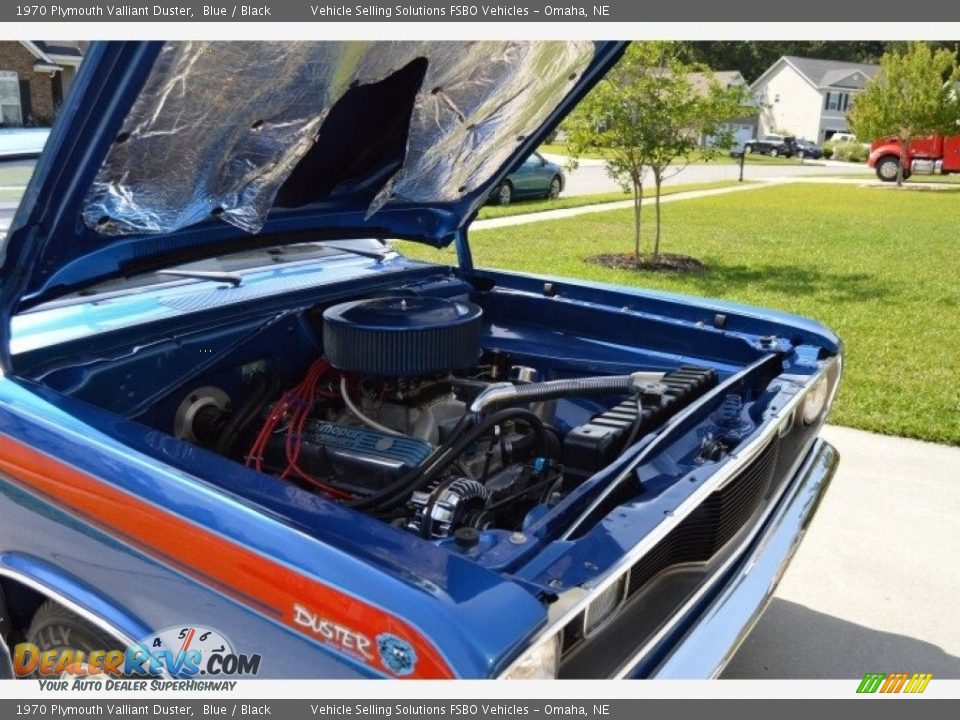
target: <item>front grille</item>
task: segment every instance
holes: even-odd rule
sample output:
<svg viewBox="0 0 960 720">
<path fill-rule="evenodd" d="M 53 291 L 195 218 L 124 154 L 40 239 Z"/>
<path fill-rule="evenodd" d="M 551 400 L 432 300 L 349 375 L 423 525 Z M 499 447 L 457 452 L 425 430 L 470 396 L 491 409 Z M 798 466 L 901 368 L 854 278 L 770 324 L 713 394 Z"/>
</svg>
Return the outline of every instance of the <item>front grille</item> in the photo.
<svg viewBox="0 0 960 720">
<path fill-rule="evenodd" d="M 720 488 L 712 493 L 692 512 L 631 567 L 626 594 L 628 600 L 646 587 L 655 578 L 668 569 L 687 564 L 708 562 L 744 527 L 770 493 L 781 440 L 774 438 L 758 455 Z M 583 624 L 585 612 L 581 613 L 564 627 L 562 642 L 562 656 L 567 656 L 586 641 Z"/>
<path fill-rule="evenodd" d="M 631 568 L 627 596 L 632 596 L 658 574 L 669 567 L 682 564 L 708 561 L 741 529 L 766 496 L 776 462 L 779 440 L 775 439 L 762 450 L 755 459 L 721 488 L 714 492 L 698 507 L 636 563 Z"/>
</svg>

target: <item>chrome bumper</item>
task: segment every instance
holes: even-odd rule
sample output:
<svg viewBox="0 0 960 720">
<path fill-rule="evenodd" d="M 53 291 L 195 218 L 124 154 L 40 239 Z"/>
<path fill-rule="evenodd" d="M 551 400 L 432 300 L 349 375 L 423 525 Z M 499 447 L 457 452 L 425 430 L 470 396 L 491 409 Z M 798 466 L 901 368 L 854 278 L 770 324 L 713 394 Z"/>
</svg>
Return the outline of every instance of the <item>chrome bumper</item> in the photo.
<svg viewBox="0 0 960 720">
<path fill-rule="evenodd" d="M 747 555 L 740 561 L 736 574 L 707 608 L 694 620 L 682 639 L 650 676 L 658 679 L 705 678 L 718 676 L 761 615 L 794 554 L 836 469 L 839 453 L 825 441 L 818 439 L 797 472 L 785 496 L 759 536 L 755 538 Z M 629 677 L 632 673 L 628 670 L 621 675 Z"/>
</svg>

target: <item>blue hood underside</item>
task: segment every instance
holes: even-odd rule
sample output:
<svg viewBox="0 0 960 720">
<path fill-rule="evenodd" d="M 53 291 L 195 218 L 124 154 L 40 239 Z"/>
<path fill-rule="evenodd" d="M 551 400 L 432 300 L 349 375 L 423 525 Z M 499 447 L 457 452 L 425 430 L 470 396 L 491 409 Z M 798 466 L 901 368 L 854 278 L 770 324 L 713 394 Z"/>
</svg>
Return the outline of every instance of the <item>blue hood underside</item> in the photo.
<svg viewBox="0 0 960 720">
<path fill-rule="evenodd" d="M 621 55 L 623 43 L 497 41 L 491 42 L 114 42 L 94 44 L 81 67 L 3 247 L 0 322 L 7 333 L 11 314 L 100 281 L 186 261 L 302 238 L 392 237 L 416 240 L 440 247 L 460 237 L 495 185 L 528 155 Z"/>
</svg>

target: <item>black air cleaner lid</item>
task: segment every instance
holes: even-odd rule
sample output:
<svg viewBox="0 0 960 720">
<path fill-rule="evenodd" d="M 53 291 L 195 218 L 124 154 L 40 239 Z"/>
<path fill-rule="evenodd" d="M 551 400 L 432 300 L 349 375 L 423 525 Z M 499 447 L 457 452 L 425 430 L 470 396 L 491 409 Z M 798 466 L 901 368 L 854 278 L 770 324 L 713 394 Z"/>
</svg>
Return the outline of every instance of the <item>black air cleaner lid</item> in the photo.
<svg viewBox="0 0 960 720">
<path fill-rule="evenodd" d="M 429 375 L 468 367 L 477 361 L 481 353 L 482 309 L 472 303 L 432 297 L 411 296 L 376 298 L 344 303 L 330 307 L 323 313 L 324 351 L 329 362 L 340 370 L 357 374 L 394 377 Z"/>
</svg>

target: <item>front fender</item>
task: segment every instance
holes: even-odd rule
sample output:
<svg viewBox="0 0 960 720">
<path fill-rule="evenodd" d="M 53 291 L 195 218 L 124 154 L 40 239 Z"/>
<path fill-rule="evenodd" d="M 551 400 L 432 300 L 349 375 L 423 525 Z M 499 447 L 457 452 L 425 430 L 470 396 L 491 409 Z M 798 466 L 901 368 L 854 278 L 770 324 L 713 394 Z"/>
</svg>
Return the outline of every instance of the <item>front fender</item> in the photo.
<svg viewBox="0 0 960 720">
<path fill-rule="evenodd" d="M 899 146 L 894 144 L 885 144 L 871 151 L 867 163 L 868 167 L 873 168 L 875 167 L 877 162 L 882 158 L 892 155 L 899 157 L 901 153 Z M 909 165 L 909 156 L 907 159 Z"/>
</svg>

